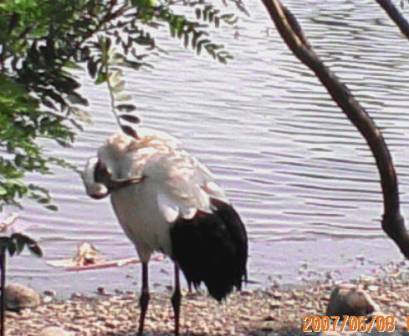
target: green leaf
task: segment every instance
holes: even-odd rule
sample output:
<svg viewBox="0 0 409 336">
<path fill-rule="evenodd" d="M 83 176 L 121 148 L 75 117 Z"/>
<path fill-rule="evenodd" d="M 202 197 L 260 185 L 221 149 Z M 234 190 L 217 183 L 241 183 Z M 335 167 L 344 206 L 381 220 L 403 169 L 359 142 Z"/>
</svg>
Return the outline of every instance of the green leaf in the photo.
<svg viewBox="0 0 409 336">
<path fill-rule="evenodd" d="M 7 191 L 4 187 L 0 186 L 0 196 L 3 196 L 7 194 Z"/>
<path fill-rule="evenodd" d="M 96 83 L 97 85 L 103 83 L 107 81 L 107 74 L 102 72 L 100 72 L 100 74 L 99 72 L 95 81 L 95 85 Z"/>
<path fill-rule="evenodd" d="M 67 1 L 6 0 L 0 3 L 0 40 L 3 47 L 0 78 L 0 150 L 4 155 L 0 156 L 0 211 L 7 205 L 20 206 L 19 200 L 25 196 L 43 204 L 48 210 L 58 210 L 44 190 L 30 188 L 25 179 L 26 175 L 51 174 L 53 164 L 78 172 L 77 167 L 63 160 L 58 156 L 48 157 L 44 139 L 67 146 L 72 144 L 77 133 L 82 130 L 81 124 L 92 120 L 88 114 L 78 108 L 87 104 L 87 97 L 80 91 L 84 80 L 77 75 L 86 68 L 89 75 L 97 85 L 108 81 L 108 72 L 112 78 L 114 112 L 130 112 L 135 109 L 121 82 L 121 69 L 138 71 L 144 67 L 153 68 L 153 64 L 144 62 L 144 55 L 163 56 L 168 52 L 156 42 L 162 40 L 162 27 L 169 27 L 169 34 L 179 39 L 184 46 L 199 54 L 203 51 L 220 62 L 224 62 L 229 58 L 211 46 L 218 46 L 205 19 L 213 22 L 216 27 L 221 23 L 235 22 L 236 16 L 224 12 L 202 0 L 194 0 L 178 5 L 152 0 L 134 0 L 122 2 L 110 1 Z M 242 0 L 231 0 L 238 8 L 242 8 Z M 199 42 L 206 36 L 209 43 Z M 137 136 L 130 130 L 124 130 L 132 136 Z"/>
<path fill-rule="evenodd" d="M 27 246 L 30 252 L 34 255 L 38 257 L 43 257 L 43 252 L 39 245 L 37 243 L 33 243 L 31 244 L 27 244 Z"/>
<path fill-rule="evenodd" d="M 128 122 L 138 124 L 140 123 L 140 119 L 136 116 L 128 114 L 121 114 L 123 115 L 119 115 L 119 119 L 120 118 Z"/>
<path fill-rule="evenodd" d="M 10 237 L 0 237 L 0 253 L 1 253 L 7 249 L 9 243 Z"/>
<path fill-rule="evenodd" d="M 26 242 L 23 235 L 17 233 L 12 235 L 12 239 L 15 243 L 16 249 L 16 254 L 19 255 L 23 250 L 25 246 Z"/>
<path fill-rule="evenodd" d="M 201 9 L 200 8 L 196 8 L 195 12 L 196 16 L 196 18 L 200 20 L 202 15 L 201 14 Z"/>
<path fill-rule="evenodd" d="M 121 105 L 117 105 L 116 108 L 121 111 L 130 112 L 135 111 L 136 109 L 135 105 L 131 104 L 119 104 Z M 122 117 L 125 118 L 127 117 Z"/>
<path fill-rule="evenodd" d="M 92 78 L 95 78 L 97 70 L 97 63 L 92 60 L 90 60 L 87 64 L 87 68 L 89 73 Z"/>
<path fill-rule="evenodd" d="M 24 243 L 24 245 L 28 248 L 30 252 L 36 256 L 41 257 L 43 256 L 43 254 L 42 250 L 38 244 L 35 240 L 27 236 L 28 235 L 19 234 L 19 239 L 21 239 Z"/>
<path fill-rule="evenodd" d="M 16 242 L 12 239 L 10 239 L 7 246 L 8 251 L 11 257 L 14 255 L 17 249 Z"/>
<path fill-rule="evenodd" d="M 51 205 L 46 205 L 45 208 L 47 208 L 49 210 L 54 211 L 58 211 L 58 207 L 56 205 L 50 204 Z"/>
<path fill-rule="evenodd" d="M 121 125 L 121 128 L 123 132 L 132 137 L 136 139 L 138 139 L 138 136 L 136 132 L 132 127 L 125 125 Z"/>
</svg>

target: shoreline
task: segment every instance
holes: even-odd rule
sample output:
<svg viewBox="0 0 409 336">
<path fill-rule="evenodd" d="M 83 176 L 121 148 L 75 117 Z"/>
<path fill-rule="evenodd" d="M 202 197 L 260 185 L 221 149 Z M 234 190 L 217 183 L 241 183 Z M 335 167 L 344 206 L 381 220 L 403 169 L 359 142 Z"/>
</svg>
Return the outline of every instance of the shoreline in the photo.
<svg viewBox="0 0 409 336">
<path fill-rule="evenodd" d="M 331 292 L 337 282 L 328 278 L 326 281 L 305 283 L 305 285 L 286 288 L 274 283 L 264 289 L 246 290 L 234 293 L 224 302 L 219 304 L 202 292 L 189 293 L 183 291 L 181 314 L 181 335 L 202 336 L 225 336 L 229 335 L 250 336 L 303 335 L 300 327 L 305 316 L 324 315 Z M 56 326 L 61 327 L 77 336 L 132 336 L 136 335 L 139 310 L 137 306 L 138 293 L 129 291 L 106 294 L 102 290 L 100 295 L 87 296 L 78 294 L 68 300 L 56 300 L 31 309 L 24 310 L 19 313 L 6 312 L 7 336 L 31 336 L 38 335 L 41 329 L 48 326 Z M 380 307 L 383 314 L 396 317 L 396 327 L 399 332 L 386 334 L 391 335 L 409 335 L 406 328 L 406 318 L 409 314 L 409 273 L 405 268 L 407 263 L 397 263 L 386 266 L 375 275 L 367 275 L 350 282 L 364 286 L 372 298 Z M 173 314 L 170 301 L 171 291 L 157 292 L 152 288 L 145 330 L 147 336 L 158 336 L 173 335 Z M 318 333 L 308 333 L 314 336 Z M 376 336 L 380 333 L 370 333 Z"/>
<path fill-rule="evenodd" d="M 404 260 L 398 250 L 392 246 L 392 242 L 385 238 L 371 239 L 356 240 L 358 239 L 328 239 L 296 241 L 268 241 L 255 239 L 250 240 L 248 269 L 250 282 L 245 289 L 251 290 L 268 288 L 274 281 L 289 287 L 298 286 L 315 281 L 324 281 L 328 276 L 335 280 L 346 281 L 357 278 L 362 274 L 373 274 L 374 270 L 380 269 L 393 260 Z M 18 282 L 42 292 L 49 290 L 55 291 L 59 299 L 69 299 L 73 292 L 89 293 L 96 292 L 98 287 L 103 287 L 109 292 L 113 293 L 118 289 L 124 291 L 130 290 L 138 291 L 140 287 L 141 269 L 139 264 L 97 270 L 76 272 L 67 272 L 64 268 L 51 267 L 45 261 L 49 258 L 57 259 L 68 258 L 72 249 L 60 243 L 58 252 L 48 248 L 44 249 L 45 259 L 32 258 L 29 254 L 24 254 L 10 261 L 9 266 L 7 283 Z M 159 292 L 165 292 L 172 284 L 173 264 L 168 258 L 159 262 L 151 262 L 149 270 L 152 291 Z M 119 259 L 127 257 L 135 257 L 135 252 L 133 247 L 128 243 L 123 246 L 109 250 L 102 244 L 97 244 L 98 248 L 111 259 Z"/>
</svg>

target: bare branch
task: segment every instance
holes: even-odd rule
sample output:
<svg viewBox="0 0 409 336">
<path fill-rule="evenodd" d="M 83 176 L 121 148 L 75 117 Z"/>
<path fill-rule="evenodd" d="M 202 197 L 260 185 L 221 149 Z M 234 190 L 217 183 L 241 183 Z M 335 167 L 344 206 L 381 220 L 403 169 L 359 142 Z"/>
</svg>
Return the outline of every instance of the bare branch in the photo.
<svg viewBox="0 0 409 336">
<path fill-rule="evenodd" d="M 400 207 L 398 185 L 397 177 L 391 156 L 381 132 L 376 126 L 374 122 L 366 111 L 359 103 L 352 94 L 350 90 L 344 85 L 334 73 L 324 65 L 306 39 L 299 24 L 294 16 L 283 6 L 279 0 L 262 0 L 281 36 L 295 56 L 312 70 L 327 90 L 333 99 L 365 139 L 375 159 L 380 176 L 383 196 L 384 208 L 384 214 L 382 220 L 382 227 L 389 237 L 394 240 L 406 258 L 409 258 L 409 236 L 404 224 L 404 220 L 400 213 Z"/>
<path fill-rule="evenodd" d="M 403 35 L 405 35 L 408 40 L 409 38 L 409 23 L 406 19 L 400 12 L 396 6 L 389 0 L 375 0 L 384 10 L 388 15 L 400 29 Z"/>
</svg>

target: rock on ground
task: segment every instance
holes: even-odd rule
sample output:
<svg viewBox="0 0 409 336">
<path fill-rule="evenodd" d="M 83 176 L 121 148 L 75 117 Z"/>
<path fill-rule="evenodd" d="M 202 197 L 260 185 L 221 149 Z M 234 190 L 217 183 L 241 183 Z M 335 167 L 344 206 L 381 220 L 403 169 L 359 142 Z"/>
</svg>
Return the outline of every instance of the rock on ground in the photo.
<svg viewBox="0 0 409 336">
<path fill-rule="evenodd" d="M 332 291 L 335 286 L 332 280 L 318 283 L 307 283 L 304 287 L 284 288 L 275 284 L 263 290 L 255 290 L 232 294 L 228 299 L 220 304 L 203 293 L 184 293 L 181 310 L 181 336 L 292 336 L 321 335 L 320 332 L 306 333 L 302 332 L 301 327 L 306 316 L 325 315 Z M 21 310 L 21 313 L 7 312 L 7 336 L 37 336 L 47 326 L 58 325 L 78 336 L 136 336 L 139 312 L 138 303 L 138 295 L 132 292 L 119 293 L 111 296 L 103 295 L 91 298 L 83 295 L 64 301 L 55 301 L 30 309 Z M 370 279 L 359 279 L 353 282 L 369 290 L 372 298 L 379 306 L 384 315 L 396 318 L 396 333 L 381 333 L 374 331 L 370 333 L 326 333 L 322 335 L 329 336 L 409 335 L 406 324 L 409 314 L 409 276 L 408 265 L 398 264 Z M 170 301 L 172 290 L 165 293 L 152 292 L 148 312 L 146 318 L 145 335 L 154 336 L 173 336 L 173 313 Z"/>
<path fill-rule="evenodd" d="M 376 304 L 372 299 L 368 293 L 361 286 L 353 284 L 341 284 L 343 285 L 336 286 L 334 290 L 332 291 L 327 309 L 326 316 L 342 316 L 346 315 L 355 316 L 364 316 L 368 315 L 380 310 Z"/>
<path fill-rule="evenodd" d="M 42 329 L 38 335 L 39 336 L 74 336 L 75 334 L 71 332 L 69 332 L 59 327 L 47 327 L 43 329 Z"/>
<path fill-rule="evenodd" d="M 20 284 L 11 284 L 6 286 L 5 291 L 6 307 L 10 310 L 19 311 L 23 309 L 37 307 L 41 302 L 41 298 L 39 294 L 34 290 L 28 287 L 24 286 Z"/>
</svg>

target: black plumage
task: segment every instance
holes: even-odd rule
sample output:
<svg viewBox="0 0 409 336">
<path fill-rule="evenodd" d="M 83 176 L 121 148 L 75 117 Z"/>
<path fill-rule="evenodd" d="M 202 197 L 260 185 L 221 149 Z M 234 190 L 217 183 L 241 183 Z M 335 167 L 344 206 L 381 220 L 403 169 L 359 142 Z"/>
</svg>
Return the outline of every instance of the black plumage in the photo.
<svg viewBox="0 0 409 336">
<path fill-rule="evenodd" d="M 211 296 L 220 301 L 226 297 L 234 288 L 240 289 L 247 276 L 246 268 L 248 253 L 248 244 L 246 230 L 239 216 L 232 206 L 219 200 L 211 199 L 213 213 L 198 211 L 192 219 L 179 218 L 171 229 L 172 257 L 182 270 L 188 282 L 198 287 L 203 281 Z"/>
</svg>

